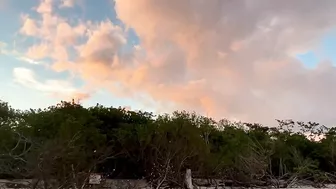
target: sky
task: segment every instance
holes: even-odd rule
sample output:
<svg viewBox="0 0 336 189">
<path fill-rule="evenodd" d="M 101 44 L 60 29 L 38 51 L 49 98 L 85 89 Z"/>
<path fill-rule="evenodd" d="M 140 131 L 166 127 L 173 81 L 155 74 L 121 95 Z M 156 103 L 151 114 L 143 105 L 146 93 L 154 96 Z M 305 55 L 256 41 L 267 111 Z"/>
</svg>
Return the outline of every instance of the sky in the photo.
<svg viewBox="0 0 336 189">
<path fill-rule="evenodd" d="M 187 110 L 219 119 L 224 118 L 273 125 L 276 119 L 291 119 L 301 121 L 314 121 L 330 126 L 336 125 L 336 117 L 334 113 L 336 109 L 336 0 L 284 0 L 280 1 L 258 0 L 136 0 L 0 0 L 0 98 L 18 109 L 43 108 L 63 100 L 79 99 L 84 106 L 91 106 L 99 103 L 106 106 L 125 107 L 135 110 L 143 110 L 159 113 L 171 112 L 175 110 Z"/>
</svg>

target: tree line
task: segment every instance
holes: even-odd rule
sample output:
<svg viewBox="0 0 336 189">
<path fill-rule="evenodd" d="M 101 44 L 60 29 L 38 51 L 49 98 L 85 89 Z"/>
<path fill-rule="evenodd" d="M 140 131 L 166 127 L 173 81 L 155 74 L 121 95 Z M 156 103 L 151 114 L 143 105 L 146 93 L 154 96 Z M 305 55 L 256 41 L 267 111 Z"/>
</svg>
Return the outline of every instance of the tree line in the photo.
<svg viewBox="0 0 336 189">
<path fill-rule="evenodd" d="M 0 101 L 0 178 L 34 178 L 38 182 L 43 180 L 44 188 L 79 188 L 83 187 L 91 173 L 99 173 L 108 178 L 139 179 L 145 179 L 157 187 L 165 185 L 174 186 L 183 186 L 184 174 L 186 169 L 191 169 L 194 178 L 219 179 L 234 185 L 287 185 L 300 180 L 307 180 L 313 183 L 336 183 L 336 128 L 329 128 L 314 122 L 297 122 L 290 120 L 277 120 L 279 125 L 266 127 L 255 123 L 232 122 L 225 119 L 217 121 L 211 118 L 183 111 L 177 111 L 171 114 L 158 115 L 148 112 L 126 110 L 122 108 L 105 107 L 98 104 L 92 107 L 86 108 L 76 103 L 63 101 L 56 105 L 43 109 L 33 109 L 25 111 L 14 109 L 6 102 Z"/>
</svg>

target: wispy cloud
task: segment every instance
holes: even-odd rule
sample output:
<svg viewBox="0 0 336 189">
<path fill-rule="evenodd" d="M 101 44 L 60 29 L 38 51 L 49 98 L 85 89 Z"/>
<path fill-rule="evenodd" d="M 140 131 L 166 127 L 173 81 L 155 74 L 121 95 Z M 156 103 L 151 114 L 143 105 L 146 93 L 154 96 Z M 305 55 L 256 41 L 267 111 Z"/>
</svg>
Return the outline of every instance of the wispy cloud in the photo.
<svg viewBox="0 0 336 189">
<path fill-rule="evenodd" d="M 22 61 L 27 62 L 27 63 L 36 65 L 43 64 L 43 62 L 34 60 L 26 57 L 17 57 L 17 59 Z"/>
<path fill-rule="evenodd" d="M 0 54 L 7 54 L 7 48 L 6 50 L 7 44 L 4 42 L 0 41 Z"/>
<path fill-rule="evenodd" d="M 21 55 L 15 50 L 9 50 L 8 45 L 5 43 L 0 41 L 0 54 L 12 57 L 17 59 L 18 60 L 31 64 L 38 65 L 44 64 L 45 62 L 37 60 L 27 57 L 23 56 L 25 55 Z"/>
<path fill-rule="evenodd" d="M 49 79 L 44 81 L 39 81 L 36 76 L 34 72 L 30 69 L 22 67 L 18 67 L 13 70 L 13 73 L 14 81 L 19 84 L 27 88 L 33 89 L 41 92 L 47 94 L 54 95 L 60 97 L 64 97 L 68 99 L 71 98 L 76 98 L 85 99 L 89 97 L 90 96 L 89 94 L 82 91 L 81 91 L 75 87 L 69 82 L 65 80 L 53 80 Z"/>
</svg>

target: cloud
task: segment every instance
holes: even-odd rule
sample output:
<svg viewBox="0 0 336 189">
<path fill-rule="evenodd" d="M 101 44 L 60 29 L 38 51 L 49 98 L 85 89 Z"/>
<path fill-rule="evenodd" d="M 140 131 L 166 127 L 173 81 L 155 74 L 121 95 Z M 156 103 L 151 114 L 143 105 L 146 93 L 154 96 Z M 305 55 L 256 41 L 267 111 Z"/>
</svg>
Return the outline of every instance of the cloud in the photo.
<svg viewBox="0 0 336 189">
<path fill-rule="evenodd" d="M 17 59 L 18 60 L 26 62 L 30 64 L 39 65 L 45 63 L 41 61 L 40 61 L 24 56 L 20 55 L 15 49 L 13 50 L 9 50 L 8 44 L 0 41 L 0 56 L 1 54 L 13 57 Z M 33 48 L 36 46 L 31 47 Z M 47 56 L 46 54 L 45 56 Z"/>
<path fill-rule="evenodd" d="M 29 88 L 34 89 L 43 93 L 69 99 L 70 98 L 77 98 L 84 99 L 89 98 L 90 95 L 84 92 L 82 92 L 75 87 L 69 82 L 64 80 L 49 80 L 41 81 L 37 80 L 35 73 L 31 70 L 27 68 L 21 67 L 16 67 L 18 68 L 14 68 L 13 73 L 14 81 L 19 84 L 25 87 Z"/>
<path fill-rule="evenodd" d="M 146 0 L 134 2 L 129 0 L 116 0 L 116 10 L 119 18 L 129 27 L 133 28 L 140 38 L 141 44 L 147 53 L 152 53 L 154 63 L 161 62 L 160 67 L 170 66 L 163 71 L 172 77 L 165 77 L 157 68 L 147 71 L 157 73 L 155 77 L 163 79 L 158 83 L 154 83 L 151 79 L 140 82 L 149 84 L 148 90 L 155 98 L 175 102 L 182 108 L 195 109 L 199 111 L 208 112 L 217 117 L 233 117 L 248 121 L 260 121 L 264 123 L 271 123 L 274 118 L 292 118 L 302 120 L 307 120 L 311 119 L 329 124 L 336 124 L 336 119 L 328 112 L 333 112 L 335 104 L 329 102 L 336 93 L 335 89 L 330 91 L 328 86 L 334 84 L 335 70 L 330 64 L 325 64 L 329 69 L 321 68 L 322 64 L 315 70 L 308 70 L 293 57 L 296 53 L 313 48 L 324 34 L 334 28 L 335 14 L 332 10 L 336 5 L 334 1 L 323 1 L 320 5 L 313 1 L 268 1 L 260 0 L 251 2 L 239 0 L 235 1 L 162 1 Z M 162 52 L 169 52 L 165 57 L 161 56 Z M 224 53 L 224 57 L 218 56 L 218 53 Z M 168 44 L 173 50 L 167 50 Z M 201 83 L 194 84 L 201 79 Z"/>
<path fill-rule="evenodd" d="M 104 21 L 99 24 L 93 29 L 92 29 L 90 34 L 88 34 L 88 39 L 86 43 L 80 46 L 79 46 L 77 50 L 80 58 L 86 61 L 98 62 L 101 61 L 111 63 L 114 61 L 115 56 L 122 46 L 126 41 L 125 37 L 123 36 L 123 32 L 121 28 L 112 24 L 112 23 L 108 21 Z"/>
<path fill-rule="evenodd" d="M 62 2 L 60 6 L 60 8 L 69 8 L 74 7 L 75 3 L 75 0 L 62 0 Z"/>
<path fill-rule="evenodd" d="M 21 27 L 20 32 L 21 33 L 28 36 L 34 36 L 38 35 L 38 27 L 36 21 L 30 18 L 28 17 L 30 16 L 25 15 L 24 14 L 21 18 L 23 22 L 23 26 Z"/>
<path fill-rule="evenodd" d="M 17 57 L 19 53 L 15 50 L 15 47 L 13 50 L 12 45 L 9 44 L 5 42 L 0 41 L 0 55 L 4 55 L 9 56 Z M 13 46 L 15 46 L 14 44 Z"/>
<path fill-rule="evenodd" d="M 17 59 L 28 63 L 31 64 L 38 65 L 43 63 L 44 62 L 34 60 L 26 57 L 17 57 Z"/>
<path fill-rule="evenodd" d="M 87 28 L 86 23 L 79 23 L 74 26 L 70 25 L 66 18 L 57 15 L 57 9 L 56 3 L 59 1 L 47 0 L 41 0 L 39 5 L 35 9 L 36 13 L 40 16 L 33 18 L 32 16 L 26 15 L 21 16 L 22 24 L 20 30 L 20 34 L 25 37 L 35 38 L 36 43 L 30 46 L 25 53 L 25 56 L 33 60 L 37 60 L 42 59 L 47 57 L 52 58 L 60 62 L 67 62 L 69 57 L 68 50 L 72 47 L 77 43 L 79 39 L 85 35 Z M 68 4 L 69 2 L 64 1 L 63 4 Z"/>
<path fill-rule="evenodd" d="M 7 54 L 7 48 L 6 50 L 7 46 L 7 43 L 0 41 L 0 54 Z"/>
<path fill-rule="evenodd" d="M 145 103 L 155 101 L 160 109 L 164 108 L 168 111 L 174 109 L 192 110 L 218 118 L 224 117 L 246 121 L 259 122 L 267 124 L 274 123 L 274 119 L 285 119 L 290 118 L 306 121 L 311 120 L 331 125 L 336 123 L 334 114 L 336 103 L 332 100 L 336 93 L 336 71 L 330 62 L 322 62 L 314 69 L 308 69 L 295 58 L 296 54 L 308 51 L 316 47 L 322 36 L 335 28 L 336 11 L 336 2 L 332 0 L 318 1 L 313 0 L 281 1 L 258 0 L 254 1 L 234 0 L 190 1 L 172 0 L 168 1 L 160 0 L 115 0 L 115 7 L 118 17 L 126 27 L 134 30 L 141 42 L 133 48 L 127 38 L 127 30 L 109 21 L 94 22 L 81 20 L 74 24 L 56 14 L 49 0 L 44 0 L 37 10 L 41 16 L 41 20 L 36 20 L 38 33 L 35 37 L 47 42 L 52 50 L 49 56 L 54 60 L 53 68 L 58 71 L 70 71 L 97 88 L 106 88 L 115 94 L 131 98 L 149 97 L 140 99 Z M 27 29 L 23 34 L 31 36 L 32 31 Z M 70 52 L 69 47 L 74 47 L 76 53 Z M 75 57 L 70 60 L 69 54 Z"/>
<path fill-rule="evenodd" d="M 33 59 L 37 60 L 42 59 L 49 56 L 51 51 L 52 51 L 51 47 L 48 44 L 42 43 L 41 44 L 33 45 L 27 49 L 26 56 L 32 59 Z"/>
<path fill-rule="evenodd" d="M 37 12 L 41 14 L 48 14 L 52 13 L 53 9 L 53 0 L 41 0 L 41 2 L 37 8 L 36 9 Z"/>
</svg>

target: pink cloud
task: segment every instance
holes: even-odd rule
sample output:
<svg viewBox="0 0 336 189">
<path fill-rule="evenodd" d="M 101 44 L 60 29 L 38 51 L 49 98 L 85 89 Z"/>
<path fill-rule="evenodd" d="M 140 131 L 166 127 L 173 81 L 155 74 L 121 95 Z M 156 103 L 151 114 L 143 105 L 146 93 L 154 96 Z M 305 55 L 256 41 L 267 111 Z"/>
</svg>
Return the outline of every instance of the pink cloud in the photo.
<svg viewBox="0 0 336 189">
<path fill-rule="evenodd" d="M 196 91 L 191 87 L 179 88 L 177 84 L 154 90 L 147 90 L 158 99 L 171 100 L 185 108 L 191 107 L 204 112 L 212 111 L 214 116 L 235 117 L 249 121 L 260 121 L 264 123 L 269 123 L 276 118 L 292 118 L 304 120 L 313 119 L 330 123 L 336 122 L 330 113 L 334 109 L 329 100 L 336 91 L 326 94 L 327 83 L 333 83 L 334 71 L 322 72 L 329 75 L 329 79 L 316 78 L 317 70 L 306 70 L 292 55 L 296 52 L 311 48 L 325 32 L 336 26 L 333 24 L 335 13 L 331 12 L 330 7 L 336 7 L 334 1 L 325 1 L 317 6 L 313 0 L 303 4 L 298 1 L 291 3 L 286 1 L 274 2 L 260 0 L 250 4 L 245 1 L 181 1 L 163 1 L 145 0 L 134 2 L 125 0 L 116 2 L 116 9 L 119 17 L 126 25 L 135 29 L 146 51 L 158 55 L 160 51 L 167 52 L 167 44 L 178 50 L 170 52 L 165 59 L 181 57 L 174 61 L 166 61 L 170 65 L 178 61 L 170 75 L 175 78 L 174 73 L 178 73 L 179 83 L 185 86 L 190 86 L 184 79 L 191 80 L 204 77 L 208 83 L 203 86 L 198 85 Z M 328 107 L 328 112 L 321 114 L 317 107 Z M 183 65 L 187 65 L 187 70 L 181 72 Z M 218 57 L 218 52 L 222 52 L 225 56 Z M 159 78 L 163 78 L 164 74 L 155 75 Z M 141 83 L 154 83 L 149 80 Z"/>
<path fill-rule="evenodd" d="M 51 46 L 45 43 L 40 43 L 42 44 L 37 44 L 30 47 L 28 49 L 26 53 L 27 57 L 32 59 L 39 60 L 37 59 L 42 59 L 49 56 L 51 51 Z"/>
<path fill-rule="evenodd" d="M 274 1 L 260 0 L 251 2 L 241 0 L 233 1 L 215 0 L 211 1 L 149 0 L 116 0 L 115 6 L 118 17 L 126 26 L 135 30 L 141 42 L 127 54 L 120 53 L 127 43 L 126 32 L 123 28 L 108 21 L 94 22 L 80 22 L 76 25 L 70 24 L 63 18 L 46 8 L 41 9 L 42 20 L 37 21 L 39 37 L 47 41 L 53 51 L 50 55 L 54 60 L 53 68 L 58 71 L 68 70 L 77 75 L 96 88 L 107 88 L 116 95 L 132 98 L 147 96 L 152 100 L 141 98 L 144 104 L 154 100 L 160 110 L 164 108 L 168 111 L 175 109 L 192 110 L 218 118 L 226 117 L 247 121 L 256 121 L 268 124 L 273 123 L 274 119 L 284 119 L 291 118 L 304 121 L 311 120 L 329 124 L 336 124 L 336 119 L 333 114 L 336 104 L 331 100 L 336 94 L 336 90 L 332 86 L 336 84 L 336 69 L 330 63 L 321 63 L 315 70 L 308 70 L 293 55 L 297 52 L 303 52 L 314 47 L 321 36 L 335 27 L 336 14 L 330 7 L 336 8 L 336 2 L 331 0 L 317 2 L 313 0 L 283 1 Z M 68 46 L 74 46 L 78 56 L 70 62 Z M 86 40 L 82 43 L 75 39 L 84 36 Z M 42 1 L 43 6 L 49 7 L 48 1 Z M 36 32 L 24 32 L 32 35 Z"/>
<path fill-rule="evenodd" d="M 43 14 L 48 14 L 52 13 L 53 9 L 53 0 L 40 0 L 41 2 L 37 8 L 36 9 L 37 12 Z"/>
<path fill-rule="evenodd" d="M 82 37 L 86 34 L 87 26 L 83 23 L 79 23 L 73 27 L 68 23 L 66 18 L 63 18 L 57 15 L 54 10 L 55 2 L 51 0 L 41 0 L 41 2 L 36 9 L 36 13 L 40 14 L 40 18 L 36 18 L 34 19 L 26 15 L 22 17 L 23 23 L 20 32 L 23 36 L 32 37 L 39 39 L 42 42 L 34 44 L 27 49 L 26 56 L 30 58 L 35 60 L 47 57 L 53 58 L 56 62 L 67 62 L 69 57 L 68 51 L 68 47 L 71 47 L 78 43 L 78 38 Z"/>
<path fill-rule="evenodd" d="M 38 35 L 38 27 L 36 21 L 32 19 L 27 16 L 23 16 L 22 18 L 23 22 L 23 25 L 20 31 L 23 34 L 29 36 L 34 36 Z"/>
</svg>

